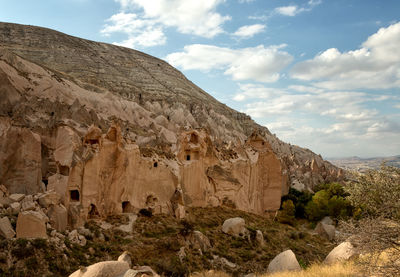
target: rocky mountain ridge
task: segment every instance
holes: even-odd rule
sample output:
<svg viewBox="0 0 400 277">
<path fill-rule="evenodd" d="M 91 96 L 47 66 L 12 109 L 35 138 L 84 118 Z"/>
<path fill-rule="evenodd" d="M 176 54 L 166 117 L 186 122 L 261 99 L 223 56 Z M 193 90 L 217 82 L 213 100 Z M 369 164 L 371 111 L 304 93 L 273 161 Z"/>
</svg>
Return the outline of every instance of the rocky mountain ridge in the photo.
<svg viewBox="0 0 400 277">
<path fill-rule="evenodd" d="M 69 225 L 80 226 L 87 218 L 147 208 L 155 212 L 171 213 L 184 218 L 184 206 L 230 205 L 243 210 L 262 214 L 279 208 L 280 198 L 291 185 L 299 189 L 312 189 L 316 184 L 338 180 L 344 176 L 342 171 L 309 150 L 284 143 L 270 133 L 267 128 L 257 125 L 249 116 L 235 111 L 220 103 L 188 80 L 180 72 L 161 60 L 137 51 L 112 45 L 84 40 L 44 28 L 6 23 L 0 23 L 0 154 L 0 180 L 11 193 L 33 194 L 40 191 L 55 190 L 62 198 L 61 203 L 68 209 Z"/>
</svg>

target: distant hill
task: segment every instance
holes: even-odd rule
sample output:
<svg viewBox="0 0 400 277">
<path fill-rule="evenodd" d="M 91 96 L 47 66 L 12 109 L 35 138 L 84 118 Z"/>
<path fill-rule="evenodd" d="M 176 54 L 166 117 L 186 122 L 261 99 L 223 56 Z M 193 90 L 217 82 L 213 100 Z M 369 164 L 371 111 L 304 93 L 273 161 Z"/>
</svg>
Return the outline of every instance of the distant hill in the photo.
<svg viewBox="0 0 400 277">
<path fill-rule="evenodd" d="M 397 156 L 383 157 L 361 158 L 356 156 L 344 158 L 327 158 L 331 163 L 339 167 L 350 170 L 355 170 L 363 172 L 369 169 L 377 169 L 384 163 L 389 166 L 400 167 L 400 155 L 395 155 Z"/>
</svg>

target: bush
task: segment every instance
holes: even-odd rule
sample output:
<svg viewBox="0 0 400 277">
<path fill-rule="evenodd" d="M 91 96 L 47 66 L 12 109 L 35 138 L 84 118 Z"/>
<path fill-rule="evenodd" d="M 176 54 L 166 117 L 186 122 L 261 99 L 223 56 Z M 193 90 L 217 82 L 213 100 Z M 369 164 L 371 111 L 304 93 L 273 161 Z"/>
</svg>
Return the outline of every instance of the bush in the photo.
<svg viewBox="0 0 400 277">
<path fill-rule="evenodd" d="M 287 200 L 291 200 L 293 203 L 295 207 L 295 217 L 298 218 L 305 218 L 306 216 L 305 211 L 305 207 L 310 200 L 312 199 L 312 195 L 311 193 L 306 191 L 302 192 L 292 188 L 290 188 L 289 191 L 288 195 L 283 196 L 281 200 L 281 204 Z"/>
<path fill-rule="evenodd" d="M 282 203 L 282 209 L 279 213 L 278 217 L 278 221 L 281 223 L 289 224 L 290 225 L 294 225 L 295 215 L 295 207 L 292 200 L 287 200 Z"/>
<path fill-rule="evenodd" d="M 383 165 L 380 170 L 370 170 L 364 174 L 360 174 L 354 173 L 354 180 L 350 182 L 347 188 L 349 195 L 348 199 L 359 211 L 362 216 L 382 217 L 394 219 L 400 219 L 400 169 L 393 167 Z"/>
<path fill-rule="evenodd" d="M 345 199 L 348 195 L 342 185 L 335 183 L 330 184 L 325 184 L 318 187 L 320 190 L 315 193 L 311 200 L 307 204 L 305 208 L 305 212 L 309 220 L 314 221 L 322 220 L 321 219 L 326 216 L 330 216 L 337 219 L 341 217 L 343 218 L 352 215 L 352 207 L 349 200 Z"/>
</svg>

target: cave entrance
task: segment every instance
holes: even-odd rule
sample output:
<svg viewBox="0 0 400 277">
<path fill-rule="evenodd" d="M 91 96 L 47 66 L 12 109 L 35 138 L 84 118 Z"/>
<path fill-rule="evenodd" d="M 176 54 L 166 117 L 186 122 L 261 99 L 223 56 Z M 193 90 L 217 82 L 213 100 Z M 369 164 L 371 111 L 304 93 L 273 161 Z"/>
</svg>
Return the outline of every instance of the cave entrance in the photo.
<svg viewBox="0 0 400 277">
<path fill-rule="evenodd" d="M 88 215 L 89 220 L 90 219 L 99 218 L 100 216 L 99 212 L 98 212 L 97 208 L 94 204 L 90 204 Z"/>
<path fill-rule="evenodd" d="M 125 213 L 129 213 L 133 212 L 133 207 L 130 202 L 131 201 L 123 201 L 122 204 L 122 212 Z"/>
<path fill-rule="evenodd" d="M 70 199 L 71 201 L 75 201 L 76 202 L 80 200 L 80 194 L 78 190 L 71 190 L 70 193 Z"/>
</svg>

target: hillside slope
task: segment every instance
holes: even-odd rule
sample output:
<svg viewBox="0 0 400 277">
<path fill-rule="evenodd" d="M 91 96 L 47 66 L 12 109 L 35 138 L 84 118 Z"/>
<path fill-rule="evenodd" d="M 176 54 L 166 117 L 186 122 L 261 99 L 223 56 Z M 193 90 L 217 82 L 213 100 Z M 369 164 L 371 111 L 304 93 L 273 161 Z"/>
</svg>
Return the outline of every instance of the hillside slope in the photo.
<svg viewBox="0 0 400 277">
<path fill-rule="evenodd" d="M 70 212 L 70 225 L 79 226 L 93 213 L 103 216 L 146 207 L 158 212 L 174 213 L 177 217 L 185 215 L 182 206 L 228 205 L 260 214 L 278 209 L 281 195 L 286 193 L 291 185 L 299 189 L 310 188 L 320 183 L 340 180 L 342 171 L 309 150 L 284 143 L 270 133 L 267 128 L 257 125 L 251 118 L 220 103 L 188 80 L 180 72 L 161 60 L 131 49 L 81 39 L 43 28 L 5 23 L 0 23 L 0 132 L 0 180 L 10 192 L 30 194 L 54 188 L 62 198 L 62 203 Z"/>
</svg>

